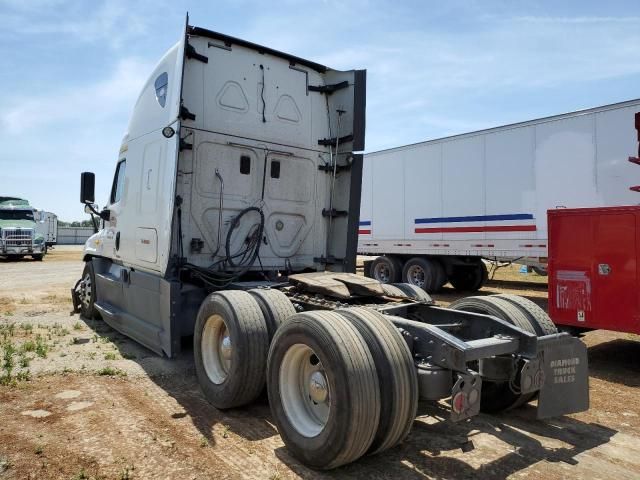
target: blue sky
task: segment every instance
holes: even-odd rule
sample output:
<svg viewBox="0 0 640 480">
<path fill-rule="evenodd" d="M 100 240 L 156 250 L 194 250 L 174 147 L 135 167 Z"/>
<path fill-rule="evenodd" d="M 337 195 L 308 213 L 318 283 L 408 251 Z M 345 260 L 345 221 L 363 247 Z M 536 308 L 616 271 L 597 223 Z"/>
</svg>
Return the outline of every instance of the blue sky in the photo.
<svg viewBox="0 0 640 480">
<path fill-rule="evenodd" d="M 367 151 L 375 150 L 640 97 L 640 2 L 592 1 L 428 1 L 344 0 L 263 2 L 249 0 L 188 2 L 153 0 L 66 1 L 62 0 L 0 0 L 0 194 L 29 198 L 34 206 L 57 213 L 62 220 L 80 220 L 86 218 L 79 203 L 79 173 L 86 169 L 97 173 L 97 200 L 103 206 L 111 182 L 117 153 L 136 96 L 158 58 L 179 39 L 186 11 L 190 11 L 191 23 L 272 47 L 340 69 L 364 68 L 368 70 L 367 115 Z"/>
</svg>

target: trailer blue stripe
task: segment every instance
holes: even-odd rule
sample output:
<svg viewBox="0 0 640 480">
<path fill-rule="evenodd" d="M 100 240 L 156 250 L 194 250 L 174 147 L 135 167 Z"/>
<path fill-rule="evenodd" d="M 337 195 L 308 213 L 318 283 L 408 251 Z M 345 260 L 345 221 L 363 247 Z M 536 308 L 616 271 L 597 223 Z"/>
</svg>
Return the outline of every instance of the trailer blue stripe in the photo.
<svg viewBox="0 0 640 480">
<path fill-rule="evenodd" d="M 371 225 L 371 221 L 370 221 L 366 220 L 368 221 L 361 221 L 359 222 L 359 226 L 369 226 Z"/>
<path fill-rule="evenodd" d="M 445 217 L 423 218 L 414 219 L 416 224 L 452 223 L 459 222 L 473 222 L 494 221 L 517 220 L 533 220 L 534 218 L 532 214 L 503 214 L 501 215 L 469 216 L 459 217 Z"/>
</svg>

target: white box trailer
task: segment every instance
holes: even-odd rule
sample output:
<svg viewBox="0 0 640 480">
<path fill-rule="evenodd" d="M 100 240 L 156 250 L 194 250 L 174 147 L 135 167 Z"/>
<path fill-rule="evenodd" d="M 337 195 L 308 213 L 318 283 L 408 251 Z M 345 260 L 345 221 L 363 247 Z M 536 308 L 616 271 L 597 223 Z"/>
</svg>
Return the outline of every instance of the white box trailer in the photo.
<svg viewBox="0 0 640 480">
<path fill-rule="evenodd" d="M 640 110 L 640 99 L 424 142 L 367 154 L 364 162 L 358 252 L 363 255 L 382 255 L 364 266 L 367 274 L 385 282 L 409 282 L 431 291 L 437 290 L 449 280 L 457 289 L 472 290 L 480 288 L 488 276 L 482 258 L 519 263 L 546 270 L 547 258 L 547 214 L 548 209 L 638 204 L 640 194 L 629 190 L 630 186 L 640 183 L 640 169 L 627 161 L 629 153 L 635 151 L 634 114 Z"/>
<path fill-rule="evenodd" d="M 41 234 L 42 234 L 45 239 L 45 243 L 47 247 L 50 247 L 57 244 L 58 226 L 58 217 L 53 213 L 40 210 L 34 210 L 34 218 L 36 222 L 36 231 Z"/>
</svg>

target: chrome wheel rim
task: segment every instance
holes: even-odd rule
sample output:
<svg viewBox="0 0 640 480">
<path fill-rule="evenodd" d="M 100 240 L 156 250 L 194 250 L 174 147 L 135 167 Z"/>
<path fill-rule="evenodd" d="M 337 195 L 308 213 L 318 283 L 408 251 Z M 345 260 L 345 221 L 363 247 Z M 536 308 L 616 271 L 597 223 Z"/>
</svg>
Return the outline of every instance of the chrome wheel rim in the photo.
<svg viewBox="0 0 640 480">
<path fill-rule="evenodd" d="M 407 276 L 406 281 L 410 284 L 424 289 L 425 283 L 425 271 L 421 266 L 417 265 L 411 265 L 407 270 Z"/>
<path fill-rule="evenodd" d="M 279 378 L 280 395 L 283 408 L 290 422 L 299 434 L 306 437 L 315 437 L 322 431 L 328 420 L 331 409 L 331 393 L 326 373 L 322 364 L 313 350 L 305 344 L 293 344 L 287 351 L 284 356 L 280 367 Z"/>
<path fill-rule="evenodd" d="M 389 266 L 383 263 L 378 263 L 374 269 L 374 278 L 379 281 L 383 283 L 389 283 L 390 281 L 391 275 Z"/>
<path fill-rule="evenodd" d="M 79 296 L 81 303 L 85 310 L 89 308 L 91 301 L 92 287 L 92 283 L 90 274 L 86 273 L 79 285 Z"/>
<path fill-rule="evenodd" d="M 201 356 L 205 371 L 209 379 L 216 384 L 220 384 L 225 381 L 229 373 L 231 367 L 232 347 L 232 343 L 229 331 L 223 319 L 220 315 L 216 314 L 207 318 L 204 327 L 201 339 Z"/>
</svg>

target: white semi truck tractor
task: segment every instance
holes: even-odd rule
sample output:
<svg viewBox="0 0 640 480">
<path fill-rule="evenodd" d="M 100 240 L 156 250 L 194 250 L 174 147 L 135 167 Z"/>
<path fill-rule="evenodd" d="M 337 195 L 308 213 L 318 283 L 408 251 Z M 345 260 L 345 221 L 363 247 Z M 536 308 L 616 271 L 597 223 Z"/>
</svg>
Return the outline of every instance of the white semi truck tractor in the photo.
<svg viewBox="0 0 640 480">
<path fill-rule="evenodd" d="M 197 377 L 205 397 L 217 408 L 228 409 L 250 404 L 267 387 L 273 419 L 289 451 L 304 464 L 317 469 L 331 469 L 398 445 L 409 433 L 419 399 L 449 400 L 453 422 L 487 411 L 501 411 L 536 399 L 539 417 L 556 416 L 588 409 L 587 349 L 579 340 L 557 331 L 544 312 L 520 297 L 504 296 L 464 299 L 450 309 L 437 307 L 423 290 L 407 284 L 389 285 L 355 274 L 362 168 L 365 124 L 365 70 L 337 71 L 320 64 L 188 24 L 182 36 L 158 63 L 138 98 L 118 156 L 107 207 L 99 213 L 94 203 L 94 174 L 85 171 L 81 179 L 81 200 L 87 210 L 103 219 L 103 228 L 85 243 L 83 275 L 72 290 L 75 307 L 86 317 L 100 317 L 109 325 L 161 355 L 177 356 L 183 337 L 192 337 Z M 570 361 L 576 372 L 559 379 L 556 365 Z"/>
</svg>

